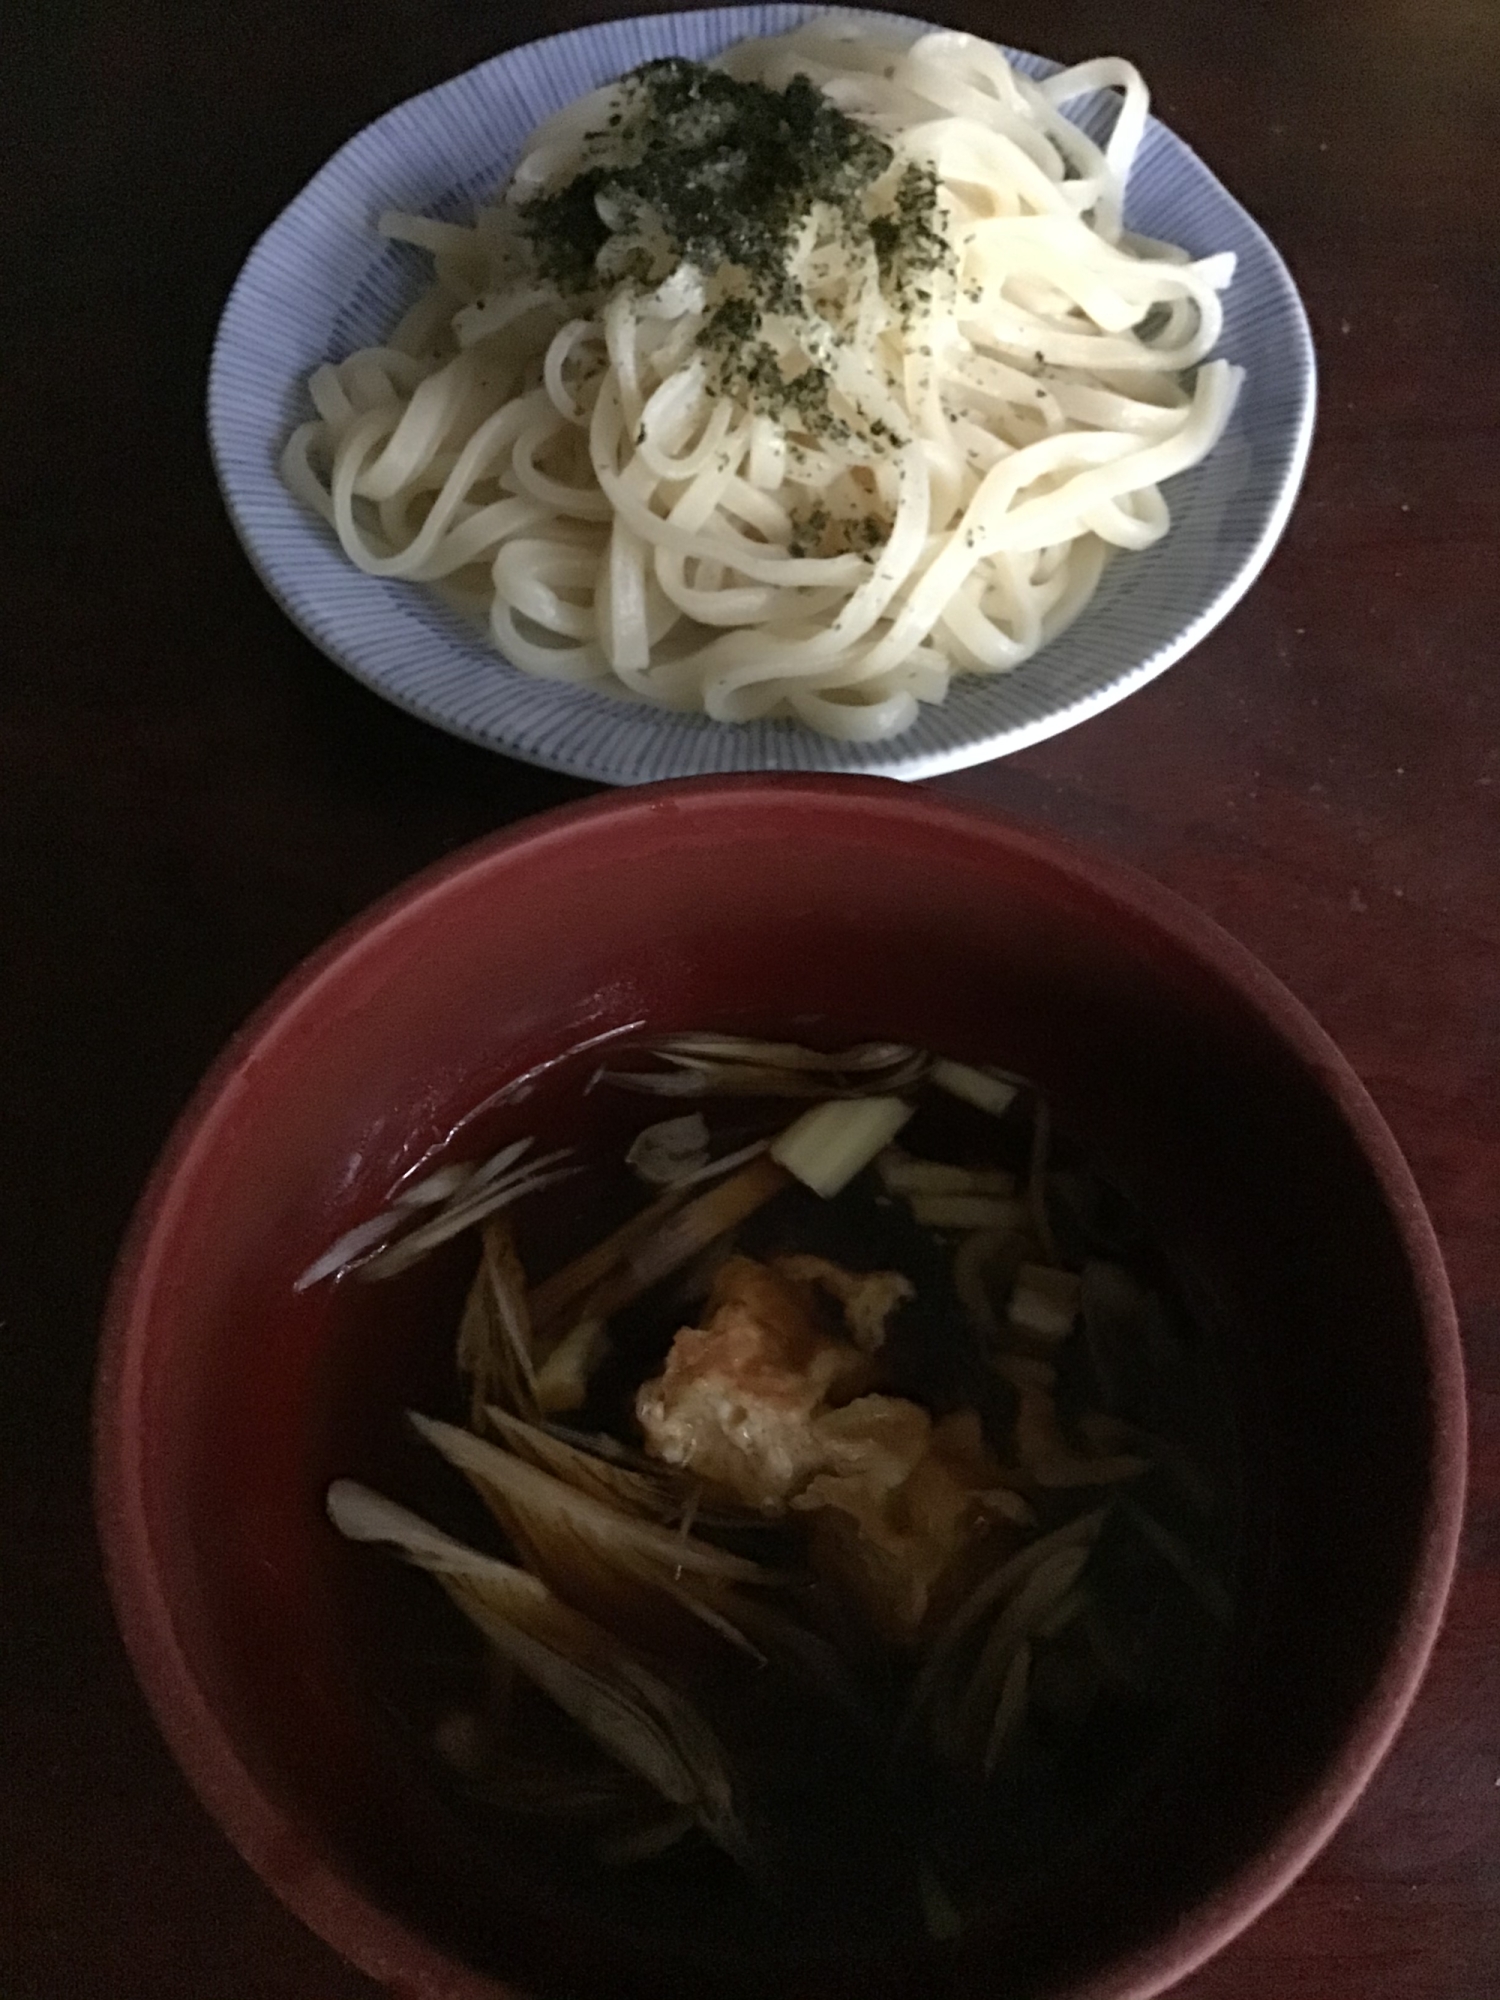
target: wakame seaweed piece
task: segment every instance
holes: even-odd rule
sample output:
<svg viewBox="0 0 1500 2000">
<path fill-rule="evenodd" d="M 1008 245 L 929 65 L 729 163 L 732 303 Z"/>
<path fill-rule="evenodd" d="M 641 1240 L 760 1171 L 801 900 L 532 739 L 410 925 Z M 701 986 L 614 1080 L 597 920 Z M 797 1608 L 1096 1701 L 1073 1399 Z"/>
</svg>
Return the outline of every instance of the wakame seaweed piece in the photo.
<svg viewBox="0 0 1500 2000">
<path fill-rule="evenodd" d="M 1045 1176 L 1048 1217 L 1066 1262 L 1080 1266 L 1090 1257 L 1104 1257 L 1127 1263 L 1146 1248 L 1147 1236 L 1139 1217 L 1126 1198 L 1097 1174 L 1070 1168 L 1053 1167 Z"/>
</svg>

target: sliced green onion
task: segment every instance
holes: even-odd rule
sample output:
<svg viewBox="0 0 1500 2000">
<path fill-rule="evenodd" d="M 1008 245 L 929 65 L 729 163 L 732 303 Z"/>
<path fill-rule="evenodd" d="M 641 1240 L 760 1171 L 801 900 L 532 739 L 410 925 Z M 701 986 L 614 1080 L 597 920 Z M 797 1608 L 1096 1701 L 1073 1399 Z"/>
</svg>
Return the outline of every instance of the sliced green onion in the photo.
<svg viewBox="0 0 1500 2000">
<path fill-rule="evenodd" d="M 877 1164 L 882 1181 L 888 1192 L 906 1196 L 929 1195 L 971 1195 L 1010 1196 L 1016 1191 L 1016 1176 L 999 1168 L 975 1168 L 911 1156 L 893 1147 L 882 1154 Z"/>
<path fill-rule="evenodd" d="M 997 1117 L 1005 1114 L 1017 1095 L 1017 1084 L 992 1072 L 940 1057 L 931 1064 L 927 1075 L 933 1083 L 959 1099 Z"/>
<path fill-rule="evenodd" d="M 992 1229 L 1012 1230 L 1025 1228 L 1030 1218 L 1026 1202 L 994 1195 L 970 1193 L 932 1193 L 912 1195 L 909 1199 L 913 1218 L 922 1225 L 939 1229 L 977 1230 Z"/>
<path fill-rule="evenodd" d="M 912 1115 L 913 1106 L 894 1096 L 824 1102 L 807 1111 L 771 1143 L 770 1157 L 778 1164 L 824 1199 L 836 1195 L 885 1148 Z"/>
<path fill-rule="evenodd" d="M 626 1154 L 626 1163 L 639 1178 L 657 1187 L 670 1187 L 678 1184 L 708 1162 L 710 1146 L 708 1125 L 700 1112 L 696 1112 L 648 1125 L 637 1135 Z"/>
<path fill-rule="evenodd" d="M 1026 1264 L 1021 1266 L 1008 1304 L 1008 1317 L 1013 1325 L 1041 1339 L 1060 1340 L 1071 1331 L 1079 1308 L 1082 1281 L 1076 1274 L 1042 1265 Z"/>
</svg>

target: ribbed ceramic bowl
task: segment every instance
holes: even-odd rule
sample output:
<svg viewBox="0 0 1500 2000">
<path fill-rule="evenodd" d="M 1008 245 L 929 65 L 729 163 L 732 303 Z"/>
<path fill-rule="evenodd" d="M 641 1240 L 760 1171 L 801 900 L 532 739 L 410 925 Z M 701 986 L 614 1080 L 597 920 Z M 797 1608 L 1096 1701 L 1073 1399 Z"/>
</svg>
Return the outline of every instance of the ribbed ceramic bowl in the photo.
<svg viewBox="0 0 1500 2000">
<path fill-rule="evenodd" d="M 606 22 L 515 49 L 394 109 L 348 142 L 265 232 L 238 278 L 220 325 L 209 381 L 208 432 L 224 500 L 247 553 L 282 608 L 329 657 L 400 706 L 459 735 L 540 765 L 612 784 L 758 769 L 865 771 L 918 779 L 1012 751 L 1087 719 L 1160 674 L 1213 630 L 1259 574 L 1286 524 L 1304 469 L 1314 421 L 1315 373 L 1310 333 L 1294 284 L 1271 242 L 1201 161 L 1157 121 L 1150 122 L 1128 187 L 1128 226 L 1201 255 L 1232 249 L 1239 258 L 1219 352 L 1247 370 L 1228 433 L 1204 463 L 1164 486 L 1175 526 L 1152 550 L 1112 561 L 1085 615 L 1014 675 L 962 679 L 906 733 L 883 745 L 839 745 L 789 721 L 732 726 L 615 703 L 594 691 L 528 677 L 497 658 L 479 634 L 420 587 L 366 577 L 345 560 L 331 532 L 291 500 L 276 469 L 288 432 L 311 413 L 304 384 L 316 365 L 381 339 L 428 280 L 429 260 L 375 234 L 376 216 L 391 206 L 461 221 L 503 183 L 529 132 L 554 109 L 644 60 L 672 53 L 704 60 L 740 38 L 782 31 L 824 10 L 800 5 L 741 6 Z M 1068 106 L 1068 115 L 1098 138 L 1108 133 L 1118 97 L 1097 92 Z M 1056 63 L 1008 51 L 1026 73 L 1047 74 Z"/>
<path fill-rule="evenodd" d="M 1012 824 L 877 781 L 761 777 L 672 785 L 584 803 L 480 844 L 422 876 L 347 929 L 287 982 L 229 1047 L 185 1114 L 141 1202 L 114 1283 L 97 1390 L 97 1514 L 118 1616 L 149 1703 L 199 1795 L 252 1866 L 308 1925 L 405 2000 L 622 2000 L 1035 1995 L 1146 2000 L 1225 1943 L 1302 1869 L 1358 1795 L 1405 1713 L 1433 1641 L 1454 1561 L 1463 1468 L 1463 1400 L 1455 1322 L 1435 1240 L 1396 1144 L 1349 1067 L 1295 999 L 1218 928 L 1142 877 Z M 1223 1347 L 1244 1443 L 1246 1558 L 1216 1751 L 1143 1800 L 1124 1832 L 983 1921 L 950 1958 L 888 1950 L 834 1929 L 791 1964 L 723 1944 L 646 1895 L 625 1915 L 549 1874 L 526 1845 L 493 1838 L 454 1808 L 382 1699 L 375 1665 L 391 1634 L 359 1608 L 373 1559 L 338 1539 L 322 1511 L 325 1488 L 396 1414 L 412 1369 L 448 1370 L 451 1320 L 403 1317 L 389 1287 L 292 1288 L 307 1263 L 497 1086 L 585 1039 L 638 1021 L 659 1029 L 753 1021 L 831 1038 L 891 1037 L 1023 1068 L 1041 1080 L 1062 1120 L 1122 1171 Z"/>
</svg>

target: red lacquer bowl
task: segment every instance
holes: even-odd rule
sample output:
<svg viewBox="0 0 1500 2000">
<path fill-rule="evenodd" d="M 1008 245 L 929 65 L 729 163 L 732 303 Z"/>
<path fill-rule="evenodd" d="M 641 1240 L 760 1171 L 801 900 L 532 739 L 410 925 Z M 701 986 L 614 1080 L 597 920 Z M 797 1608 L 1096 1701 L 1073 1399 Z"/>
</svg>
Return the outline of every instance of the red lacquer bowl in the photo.
<svg viewBox="0 0 1500 2000">
<path fill-rule="evenodd" d="M 1438 1250 L 1409 1172 L 1373 1104 L 1328 1039 L 1274 978 L 1214 925 L 1144 878 L 1044 835 L 880 781 L 756 777 L 651 787 L 547 815 L 439 865 L 359 919 L 290 979 L 229 1046 L 187 1110 L 141 1202 L 114 1283 L 97 1392 L 97 1514 L 120 1624 L 158 1723 L 204 1802 L 251 1864 L 306 1924 L 407 2000 L 547 1996 L 992 1996 L 1026 1993 L 1145 2000 L 1221 1947 L 1294 1878 L 1349 1809 L 1396 1731 L 1426 1663 L 1450 1580 L 1461 1510 L 1465 1410 L 1456 1326 Z M 443 1362 L 452 1324 L 409 1324 L 370 1286 L 293 1292 L 295 1275 L 468 1112 L 508 1079 L 588 1038 L 636 1021 L 662 1028 L 754 1022 L 828 1036 L 895 1038 L 1028 1071 L 1138 1194 L 1225 1345 L 1246 1450 L 1249 1548 L 1218 1752 L 1101 1859 L 981 1925 L 950 1958 L 880 1952 L 849 1936 L 774 1976 L 643 1898 L 633 1912 L 580 1897 L 531 1851 L 479 1834 L 411 1750 L 370 1669 L 379 1634 L 350 1578 L 370 1557 L 339 1542 L 322 1513 L 328 1480 L 358 1469 L 410 1383 L 415 1349 Z"/>
</svg>

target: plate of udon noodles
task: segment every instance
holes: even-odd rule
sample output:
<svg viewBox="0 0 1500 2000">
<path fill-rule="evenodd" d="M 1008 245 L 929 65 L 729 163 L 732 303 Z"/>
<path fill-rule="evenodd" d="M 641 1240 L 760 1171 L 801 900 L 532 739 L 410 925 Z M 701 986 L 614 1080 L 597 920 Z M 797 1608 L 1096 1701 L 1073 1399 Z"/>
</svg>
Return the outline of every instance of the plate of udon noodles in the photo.
<svg viewBox="0 0 1500 2000">
<path fill-rule="evenodd" d="M 392 110 L 345 145 L 259 240 L 224 310 L 209 378 L 209 435 L 227 508 L 253 564 L 289 616 L 332 659 L 390 700 L 452 732 L 539 765 L 610 783 L 764 768 L 848 770 L 919 779 L 1019 748 L 1081 721 L 1163 672 L 1221 621 L 1258 574 L 1287 521 L 1311 443 L 1316 377 L 1306 318 L 1285 266 L 1261 230 L 1186 147 L 1150 116 L 1147 86 L 1130 62 L 1110 55 L 1069 67 L 899 17 L 765 5 L 611 21 L 513 50 Z"/>
</svg>

